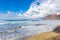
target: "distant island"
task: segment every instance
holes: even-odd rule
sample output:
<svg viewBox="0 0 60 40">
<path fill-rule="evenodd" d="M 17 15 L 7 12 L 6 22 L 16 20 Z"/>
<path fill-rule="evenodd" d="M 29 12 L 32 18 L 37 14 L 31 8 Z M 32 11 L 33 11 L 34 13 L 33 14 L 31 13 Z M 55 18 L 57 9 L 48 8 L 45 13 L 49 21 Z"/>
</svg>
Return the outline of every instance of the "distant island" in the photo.
<svg viewBox="0 0 60 40">
<path fill-rule="evenodd" d="M 42 19 L 47 20 L 60 20 L 60 14 L 51 14 L 46 16 Z"/>
</svg>

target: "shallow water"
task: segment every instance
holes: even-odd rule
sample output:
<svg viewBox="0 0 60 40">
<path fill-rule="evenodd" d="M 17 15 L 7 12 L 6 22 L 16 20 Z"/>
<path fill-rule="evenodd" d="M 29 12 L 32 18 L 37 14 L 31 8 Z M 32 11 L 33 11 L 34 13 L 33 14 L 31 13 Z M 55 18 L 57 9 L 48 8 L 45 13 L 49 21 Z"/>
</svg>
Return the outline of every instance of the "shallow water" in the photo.
<svg viewBox="0 0 60 40">
<path fill-rule="evenodd" d="M 56 26 L 60 25 L 60 20 L 42 20 L 38 21 L 0 21 L 0 40 L 15 40 L 17 38 L 21 38 L 25 36 L 35 35 L 40 33 L 48 31 L 52 31 Z M 17 26 L 21 26 L 21 28 L 16 28 Z"/>
</svg>

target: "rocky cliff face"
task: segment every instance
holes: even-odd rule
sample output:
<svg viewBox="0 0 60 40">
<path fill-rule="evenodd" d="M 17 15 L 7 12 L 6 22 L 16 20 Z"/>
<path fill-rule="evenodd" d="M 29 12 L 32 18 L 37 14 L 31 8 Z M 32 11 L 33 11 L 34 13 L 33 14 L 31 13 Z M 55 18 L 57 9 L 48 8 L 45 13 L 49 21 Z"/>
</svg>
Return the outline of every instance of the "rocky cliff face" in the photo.
<svg viewBox="0 0 60 40">
<path fill-rule="evenodd" d="M 60 13 L 59 15 L 57 14 L 50 14 L 52 15 L 48 15 L 42 19 L 49 20 L 60 20 Z"/>
</svg>

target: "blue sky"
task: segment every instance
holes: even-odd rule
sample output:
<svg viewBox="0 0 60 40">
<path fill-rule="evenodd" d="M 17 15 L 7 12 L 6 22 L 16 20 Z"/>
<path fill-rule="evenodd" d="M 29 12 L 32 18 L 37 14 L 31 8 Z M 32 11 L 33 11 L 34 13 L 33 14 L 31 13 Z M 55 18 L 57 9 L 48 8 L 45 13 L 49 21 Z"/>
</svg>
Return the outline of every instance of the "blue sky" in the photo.
<svg viewBox="0 0 60 40">
<path fill-rule="evenodd" d="M 30 6 L 30 4 L 35 0 L 0 0 L 0 12 L 12 11 L 15 12 L 23 11 L 24 12 L 28 10 Z"/>
<path fill-rule="evenodd" d="M 0 19 L 15 19 L 28 18 L 35 18 L 44 17 L 48 15 L 53 13 L 57 13 L 60 14 L 60 0 L 0 0 Z M 56 12 L 56 10 L 57 10 L 57 11 Z"/>
</svg>

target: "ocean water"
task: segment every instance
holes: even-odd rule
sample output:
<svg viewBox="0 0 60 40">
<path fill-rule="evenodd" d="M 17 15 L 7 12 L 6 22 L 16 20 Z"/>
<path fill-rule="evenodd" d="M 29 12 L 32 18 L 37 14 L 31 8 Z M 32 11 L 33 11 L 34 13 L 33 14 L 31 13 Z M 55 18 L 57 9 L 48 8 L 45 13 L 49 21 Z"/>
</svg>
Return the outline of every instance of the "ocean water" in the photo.
<svg viewBox="0 0 60 40">
<path fill-rule="evenodd" d="M 54 30 L 54 28 L 55 28 L 60 25 L 60 20 L 41 20 L 39 21 L 0 21 L 0 40 L 15 40 L 16 39 L 17 40 L 17 38 L 21 38 L 20 39 L 26 36 L 35 35 L 40 33 Z M 15 28 L 19 26 L 20 26 L 22 27 L 20 28 Z"/>
</svg>

